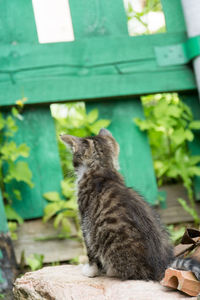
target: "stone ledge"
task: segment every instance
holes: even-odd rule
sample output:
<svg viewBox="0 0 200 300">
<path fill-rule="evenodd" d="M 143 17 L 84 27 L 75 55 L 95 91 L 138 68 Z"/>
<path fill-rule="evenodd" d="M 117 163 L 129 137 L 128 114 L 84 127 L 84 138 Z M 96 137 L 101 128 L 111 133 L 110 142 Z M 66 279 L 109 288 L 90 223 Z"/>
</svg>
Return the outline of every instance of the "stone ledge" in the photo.
<svg viewBox="0 0 200 300">
<path fill-rule="evenodd" d="M 17 279 L 15 282 L 13 291 L 15 299 L 19 300 L 89 300 L 160 300 L 166 299 L 165 300 L 187 299 L 189 298 L 180 292 L 165 288 L 158 283 L 141 281 L 135 281 L 131 280 L 125 281 L 121 281 L 117 279 L 104 277 L 88 278 L 81 275 L 81 266 L 63 265 L 64 266 L 46 267 L 38 271 L 26 273 L 23 277 Z M 189 299 L 197 299 L 193 297 Z"/>
</svg>

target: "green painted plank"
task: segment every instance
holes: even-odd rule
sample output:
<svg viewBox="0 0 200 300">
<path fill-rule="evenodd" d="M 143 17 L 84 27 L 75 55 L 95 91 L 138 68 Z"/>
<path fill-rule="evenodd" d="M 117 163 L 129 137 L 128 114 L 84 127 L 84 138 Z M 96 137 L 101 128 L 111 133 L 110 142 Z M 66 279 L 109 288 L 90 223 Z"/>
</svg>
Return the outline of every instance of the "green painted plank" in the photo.
<svg viewBox="0 0 200 300">
<path fill-rule="evenodd" d="M 95 98 L 150 93 L 155 92 L 179 90 L 188 90 L 195 89 L 196 85 L 192 69 L 186 65 L 182 66 L 162 67 L 158 66 L 155 55 L 154 46 L 159 45 L 164 45 L 182 41 L 186 38 L 184 34 L 166 34 L 161 35 L 154 35 L 146 37 L 126 38 L 96 38 L 94 43 L 94 39 L 88 39 L 74 47 L 72 43 L 62 43 L 55 45 L 43 45 L 33 46 L 25 44 L 16 46 L 21 56 L 9 57 L 10 46 L 2 48 L 4 54 L 4 58 L 0 57 L 0 68 L 2 72 L 8 68 L 9 72 L 0 74 L 0 87 L 1 91 L 0 100 L 0 105 L 9 105 L 15 103 L 15 101 L 25 95 L 29 98 L 29 103 L 50 102 Z M 117 52 L 113 49 L 119 49 Z M 32 68 L 34 64 L 36 68 Z"/>
<path fill-rule="evenodd" d="M 103 0 L 99 1 L 87 0 L 83 1 L 75 0 L 69 2 L 75 36 L 75 39 L 86 38 L 99 35 L 121 35 L 128 34 L 127 27 L 127 20 L 122 0 L 115 0 L 115 5 L 111 1 Z M 38 43 L 38 39 L 37 35 L 34 15 L 32 5 L 32 1 L 16 0 L 18 1 L 0 0 L 0 40 L 7 43 L 29 41 L 32 43 Z"/>
<path fill-rule="evenodd" d="M 6 217 L 4 207 L 2 195 L 0 190 L 0 233 L 4 233 L 8 232 L 7 220 Z"/>
<path fill-rule="evenodd" d="M 176 33 L 168 33 L 145 36 L 129 37 L 96 37 L 89 39 L 85 39 L 73 42 L 35 45 L 31 43 L 19 43 L 15 45 L 7 44 L 0 46 L 0 68 L 1 72 L 20 72 L 29 69 L 34 69 L 38 71 L 38 68 L 52 68 L 52 75 L 53 73 L 53 68 L 62 66 L 66 68 L 70 67 L 79 68 L 88 67 L 88 68 L 107 65 L 139 61 L 143 60 L 156 59 L 155 46 L 165 46 L 173 44 L 185 42 L 187 38 L 185 33 Z"/>
<path fill-rule="evenodd" d="M 178 70 L 173 70 L 166 72 L 152 72 L 148 71 L 139 72 L 132 74 L 121 74 L 92 76 L 90 77 L 85 76 L 77 78 L 73 76 L 51 76 L 44 78 L 23 79 L 18 83 L 7 82 L 0 84 L 1 93 L 0 94 L 0 105 L 11 105 L 18 99 L 25 95 L 28 99 L 28 103 L 30 104 L 66 101 L 113 97 L 116 97 L 128 95 L 138 95 L 151 93 L 187 90 L 196 90 L 196 85 L 195 78 L 192 69 L 186 65 L 185 67 Z M 125 97 L 123 101 L 127 101 Z"/>
<path fill-rule="evenodd" d="M 187 94 L 181 96 L 182 100 L 190 107 L 193 113 L 195 121 L 196 120 L 200 120 L 200 106 L 199 97 L 197 92 L 193 93 Z M 195 155 L 200 155 L 200 130 L 195 130 L 195 138 L 193 142 L 189 143 L 189 148 L 192 154 Z M 200 201 L 200 176 L 196 176 L 194 179 L 194 188 L 195 196 L 196 200 Z"/>
<path fill-rule="evenodd" d="M 161 0 L 162 5 L 165 16 L 165 20 L 168 33 L 169 32 L 186 32 L 186 27 L 184 19 L 183 11 L 182 9 L 181 0 Z"/>
<path fill-rule="evenodd" d="M 17 1 L 4 0 L 0 0 L 0 38 L 1 44 L 16 44 L 25 42 L 29 41 L 31 43 L 38 43 L 38 41 L 36 29 L 34 16 L 32 6 L 32 1 L 17 0 Z"/>
<path fill-rule="evenodd" d="M 98 108 L 101 118 L 111 119 L 112 121 L 109 129 L 120 145 L 120 161 L 121 173 L 124 175 L 127 185 L 134 188 L 143 195 L 149 204 L 156 204 L 158 194 L 156 181 L 153 166 L 150 148 L 146 134 L 140 131 L 136 125 L 132 122 L 134 117 L 144 118 L 142 105 L 139 99 L 126 99 L 126 101 L 120 101 L 94 102 L 87 102 L 86 105 L 88 111 L 94 108 Z"/>
<path fill-rule="evenodd" d="M 124 8 L 122 0 L 117 0 L 113 3 L 112 1 L 104 0 L 86 0 L 82 1 L 78 0 L 71 0 L 69 1 L 71 13 L 75 37 L 76 40 L 86 38 L 90 38 L 94 36 L 98 36 L 117 35 L 117 36 L 124 35 L 128 35 L 127 23 L 127 19 Z"/>
<path fill-rule="evenodd" d="M 6 189 L 9 194 L 12 195 L 12 189 L 15 188 L 20 190 L 22 194 L 22 202 L 14 198 L 13 204 L 13 208 L 25 219 L 40 217 L 43 215 L 43 210 L 46 203 L 43 197 L 43 193 L 51 191 L 56 191 L 60 192 L 60 183 L 62 179 L 62 174 L 58 152 L 56 137 L 55 133 L 54 122 L 52 118 L 48 107 L 26 107 L 23 113 L 24 120 L 18 122 L 19 129 L 16 134 L 15 139 L 17 144 L 26 143 L 30 148 L 30 155 L 26 160 L 28 163 L 33 175 L 34 188 L 32 189 L 24 183 L 18 182 L 6 185 Z"/>
</svg>

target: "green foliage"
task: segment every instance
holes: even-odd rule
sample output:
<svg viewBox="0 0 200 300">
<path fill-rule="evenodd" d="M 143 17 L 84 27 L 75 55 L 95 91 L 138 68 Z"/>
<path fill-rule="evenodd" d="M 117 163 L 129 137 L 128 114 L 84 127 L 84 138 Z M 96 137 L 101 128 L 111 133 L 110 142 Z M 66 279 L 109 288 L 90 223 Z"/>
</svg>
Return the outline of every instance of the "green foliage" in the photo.
<svg viewBox="0 0 200 300">
<path fill-rule="evenodd" d="M 79 231 L 78 220 L 77 215 L 78 217 L 78 210 L 74 190 L 74 182 L 73 178 L 67 178 L 61 182 L 62 191 L 63 197 L 60 196 L 58 192 L 50 192 L 43 194 L 44 198 L 51 202 L 45 206 L 44 213 L 43 221 L 46 222 L 54 216 L 54 228 L 60 229 L 59 238 L 68 238 L 73 237 L 72 226 L 72 221 L 77 227 L 78 233 Z"/>
<path fill-rule="evenodd" d="M 5 210 L 6 216 L 8 220 L 15 220 L 20 224 L 24 223 L 23 222 L 23 220 L 12 207 L 8 204 L 6 204 L 4 208 L 5 208 Z"/>
<path fill-rule="evenodd" d="M 14 220 L 18 222 L 18 224 L 22 224 L 23 222 L 22 218 L 17 214 L 11 206 L 14 197 L 19 200 L 22 199 L 21 195 L 20 190 L 13 188 L 9 195 L 5 190 L 5 184 L 10 184 L 15 181 L 20 182 L 26 183 L 29 187 L 33 187 L 32 178 L 32 174 L 30 170 L 26 161 L 20 159 L 25 158 L 29 156 L 29 147 L 25 144 L 17 145 L 13 139 L 18 129 L 17 122 L 23 121 L 23 117 L 21 113 L 22 107 L 23 109 L 23 104 L 26 99 L 25 98 L 18 101 L 18 108 L 14 107 L 11 109 L 10 113 L 4 114 L 0 111 L 0 145 L 1 143 L 0 152 L 0 189 L 4 198 L 6 215 L 8 220 Z M 13 222 L 9 223 L 9 228 L 14 231 L 17 224 Z M 16 237 L 16 234 L 11 232 L 11 235 Z"/>
<path fill-rule="evenodd" d="M 184 210 L 190 214 L 193 218 L 195 223 L 198 224 L 200 223 L 200 221 L 197 211 L 196 212 L 195 207 L 193 204 L 191 208 L 184 199 L 180 198 L 178 198 L 178 201 L 184 209 Z"/>
<path fill-rule="evenodd" d="M 190 108 L 179 99 L 177 94 L 159 94 L 155 95 L 151 95 L 143 97 L 142 98 L 146 120 L 142 120 L 136 117 L 134 121 L 142 131 L 147 131 L 154 161 L 154 166 L 159 185 L 165 183 L 182 181 L 187 190 L 190 201 L 190 208 L 183 200 L 179 200 L 179 202 L 187 212 L 192 215 L 196 223 L 200 221 L 195 210 L 194 198 L 192 182 L 193 176 L 200 176 L 200 168 L 198 164 L 200 161 L 200 156 L 195 156 L 191 155 L 187 147 L 187 143 L 193 141 L 194 137 L 193 130 L 200 129 L 200 121 L 194 121 Z"/>
<path fill-rule="evenodd" d="M 144 1 L 144 3 L 142 11 L 137 11 L 134 9 L 132 4 L 134 1 L 129 0 L 128 3 L 126 11 L 128 21 L 130 21 L 134 19 L 138 21 L 142 26 L 144 28 L 144 32 L 141 34 L 150 34 L 152 33 L 150 29 L 149 30 L 148 17 L 146 18 L 147 14 L 151 12 L 161 12 L 162 10 L 161 0 L 148 0 Z M 165 26 L 161 26 L 156 32 L 157 33 L 162 33 L 166 31 L 166 27 Z M 131 31 L 131 35 L 141 35 L 140 31 L 139 33 L 136 26 L 136 28 L 132 33 Z"/>
<path fill-rule="evenodd" d="M 12 221 L 8 222 L 8 226 L 12 241 L 13 240 L 17 240 L 18 238 L 17 232 L 18 226 L 19 225 L 15 222 L 10 222 Z"/>
<path fill-rule="evenodd" d="M 44 255 L 34 253 L 33 255 L 32 255 L 27 258 L 26 259 L 27 264 L 31 269 L 33 271 L 37 270 L 42 268 L 43 265 Z"/>
<path fill-rule="evenodd" d="M 53 105 L 52 113 L 55 120 L 56 127 L 56 131 L 58 134 L 58 139 L 59 151 L 61 159 L 61 164 L 63 169 L 63 173 L 70 176 L 73 174 L 72 157 L 71 153 L 68 149 L 66 152 L 66 148 L 64 144 L 60 142 L 59 134 L 64 133 L 80 137 L 84 137 L 98 134 L 98 133 L 101 128 L 105 128 L 109 126 L 111 120 L 103 119 L 98 119 L 99 114 L 97 109 L 92 110 L 87 114 L 85 107 L 85 104 L 80 102 L 81 103 L 69 104 L 57 105 Z M 61 117 L 61 113 L 65 113 L 63 117 Z"/>
<path fill-rule="evenodd" d="M 75 192 L 75 177 L 72 164 L 72 155 L 70 151 L 64 144 L 60 142 L 59 134 L 64 133 L 80 137 L 84 137 L 98 134 L 100 129 L 108 127 L 110 123 L 110 120 L 102 119 L 98 119 L 99 115 L 98 110 L 94 109 L 87 114 L 84 103 L 53 105 L 52 110 L 52 114 L 55 120 L 57 135 L 58 133 L 58 142 L 62 168 L 65 178 L 61 183 L 62 197 L 58 192 L 50 191 L 42 196 L 49 201 L 49 202 L 45 208 L 43 221 L 46 222 L 52 218 L 54 218 L 54 226 L 56 229 L 60 229 L 59 238 L 74 238 L 73 224 L 75 226 L 77 233 L 76 237 L 80 238 L 81 236 L 78 218 L 78 210 Z M 65 112 L 62 118 L 61 115 Z"/>
<path fill-rule="evenodd" d="M 80 264 L 79 257 L 76 257 L 72 258 L 69 262 L 70 264 L 75 265 L 79 265 Z"/>
<path fill-rule="evenodd" d="M 170 225 L 166 227 L 168 228 L 167 229 L 170 235 L 171 240 L 173 243 L 174 244 L 178 244 L 180 241 L 185 231 L 185 227 L 183 226 L 179 228 L 176 228 L 175 230 L 174 225 Z"/>
</svg>

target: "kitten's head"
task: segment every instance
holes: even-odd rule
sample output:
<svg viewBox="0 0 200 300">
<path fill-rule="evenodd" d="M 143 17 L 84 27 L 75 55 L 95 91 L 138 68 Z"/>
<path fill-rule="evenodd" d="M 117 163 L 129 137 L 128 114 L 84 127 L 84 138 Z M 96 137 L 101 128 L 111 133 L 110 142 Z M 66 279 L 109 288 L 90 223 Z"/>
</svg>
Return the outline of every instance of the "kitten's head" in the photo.
<svg viewBox="0 0 200 300">
<path fill-rule="evenodd" d="M 74 136 L 68 135 L 61 135 L 60 137 L 63 143 L 67 145 L 72 151 L 73 155 L 73 163 L 76 171 L 83 167 L 88 168 L 103 167 L 114 168 L 118 169 L 119 168 L 118 164 L 119 146 L 109 131 L 105 129 L 101 129 L 98 135 L 93 137 L 79 138 Z"/>
</svg>

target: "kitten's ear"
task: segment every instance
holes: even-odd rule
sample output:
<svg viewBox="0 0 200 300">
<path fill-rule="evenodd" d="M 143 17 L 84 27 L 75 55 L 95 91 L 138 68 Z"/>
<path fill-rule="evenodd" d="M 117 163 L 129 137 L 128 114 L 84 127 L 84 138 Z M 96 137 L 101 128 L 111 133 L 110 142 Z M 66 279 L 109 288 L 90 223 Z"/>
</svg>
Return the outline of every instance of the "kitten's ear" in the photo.
<svg viewBox="0 0 200 300">
<path fill-rule="evenodd" d="M 109 130 L 108 130 L 104 128 L 102 128 L 101 130 L 100 128 L 99 135 L 102 136 L 111 136 L 112 138 L 112 135 Z"/>
<path fill-rule="evenodd" d="M 67 146 L 74 152 L 77 147 L 77 146 L 79 143 L 80 142 L 78 137 L 77 137 L 70 135 L 63 134 L 59 136 L 61 137 L 60 138 L 63 143 Z"/>
</svg>

